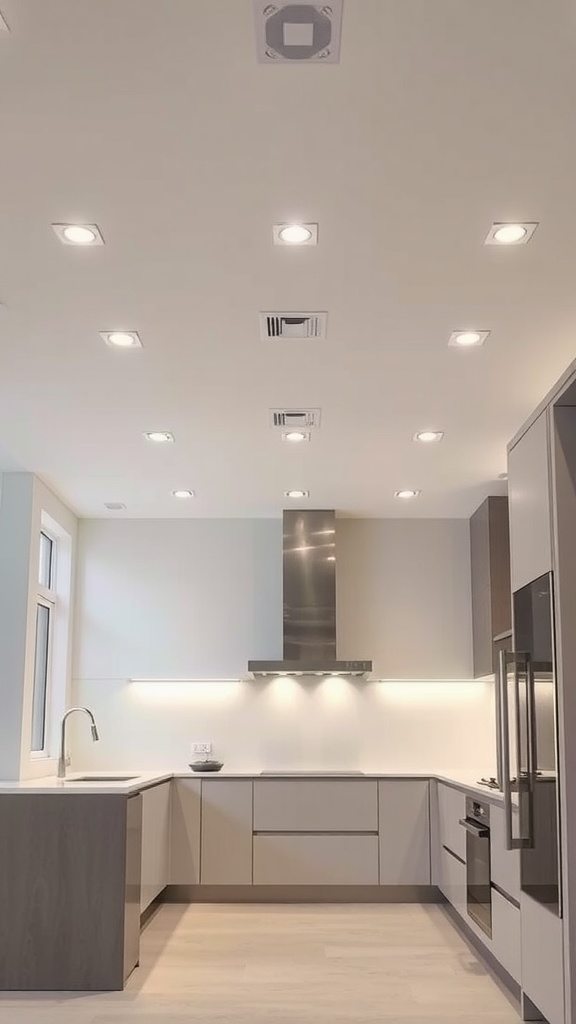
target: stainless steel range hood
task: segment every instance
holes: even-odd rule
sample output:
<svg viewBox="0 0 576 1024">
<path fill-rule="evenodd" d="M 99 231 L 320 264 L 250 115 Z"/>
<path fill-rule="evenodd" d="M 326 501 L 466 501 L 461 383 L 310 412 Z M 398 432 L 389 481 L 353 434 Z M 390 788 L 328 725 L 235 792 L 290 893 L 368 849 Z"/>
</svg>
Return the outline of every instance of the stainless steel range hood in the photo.
<svg viewBox="0 0 576 1024">
<path fill-rule="evenodd" d="M 367 660 L 343 661 L 337 659 L 336 632 L 336 519 L 334 510 L 285 510 L 283 514 L 283 659 L 275 661 L 248 661 L 248 670 L 255 676 L 282 675 L 346 675 L 363 676 L 372 671 L 372 662 Z"/>
</svg>

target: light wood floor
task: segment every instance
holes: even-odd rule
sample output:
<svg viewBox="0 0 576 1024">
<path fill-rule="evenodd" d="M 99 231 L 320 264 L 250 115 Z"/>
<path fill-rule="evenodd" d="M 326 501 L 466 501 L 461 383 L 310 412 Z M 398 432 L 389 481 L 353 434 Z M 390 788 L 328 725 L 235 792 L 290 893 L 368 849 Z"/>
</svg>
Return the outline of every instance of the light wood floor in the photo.
<svg viewBox="0 0 576 1024">
<path fill-rule="evenodd" d="M 34 994 L 0 993 L 0 1024 L 243 1024 L 313 1024 L 371 1024 L 375 1022 L 407 1024 L 454 1022 L 461 1024 L 518 1024 L 518 1014 L 510 1000 L 449 922 L 440 906 L 402 905 L 192 905 L 163 905 L 143 930 L 140 967 L 132 974 L 124 993 L 58 993 Z"/>
</svg>

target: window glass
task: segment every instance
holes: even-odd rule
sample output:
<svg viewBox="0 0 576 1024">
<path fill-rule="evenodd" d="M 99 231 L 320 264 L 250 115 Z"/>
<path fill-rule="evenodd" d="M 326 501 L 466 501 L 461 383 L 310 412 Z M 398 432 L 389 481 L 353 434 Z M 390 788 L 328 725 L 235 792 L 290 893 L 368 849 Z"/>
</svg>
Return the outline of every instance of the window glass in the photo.
<svg viewBox="0 0 576 1024">
<path fill-rule="evenodd" d="M 46 534 L 41 531 L 40 538 L 39 571 L 39 584 L 48 589 L 52 589 L 53 573 L 53 563 L 54 541 Z"/>
<path fill-rule="evenodd" d="M 46 719 L 48 688 L 49 649 L 50 629 L 50 607 L 44 604 L 38 603 L 36 619 L 36 642 L 34 676 L 31 751 L 36 752 L 43 751 L 45 747 L 46 733 Z"/>
</svg>

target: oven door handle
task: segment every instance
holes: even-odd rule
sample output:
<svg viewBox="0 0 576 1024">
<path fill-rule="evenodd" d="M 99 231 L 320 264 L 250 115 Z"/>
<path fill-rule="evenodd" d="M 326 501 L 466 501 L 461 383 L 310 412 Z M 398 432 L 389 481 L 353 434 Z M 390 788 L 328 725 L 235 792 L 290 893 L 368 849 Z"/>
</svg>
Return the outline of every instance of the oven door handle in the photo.
<svg viewBox="0 0 576 1024">
<path fill-rule="evenodd" d="M 470 833 L 477 838 L 488 838 L 490 835 L 490 829 L 485 826 L 481 826 L 467 819 L 460 819 L 458 823 Z"/>
</svg>

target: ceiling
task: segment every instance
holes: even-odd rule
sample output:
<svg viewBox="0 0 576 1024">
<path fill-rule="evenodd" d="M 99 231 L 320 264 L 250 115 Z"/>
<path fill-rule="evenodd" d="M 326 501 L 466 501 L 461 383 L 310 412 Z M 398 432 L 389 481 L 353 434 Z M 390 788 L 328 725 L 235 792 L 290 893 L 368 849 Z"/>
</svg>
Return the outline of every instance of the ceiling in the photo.
<svg viewBox="0 0 576 1024">
<path fill-rule="evenodd" d="M 0 468 L 35 471 L 81 516 L 277 516 L 287 488 L 310 489 L 309 505 L 359 516 L 469 516 L 487 493 L 502 493 L 506 443 L 576 354 L 576 131 L 576 8 L 564 0 L 345 0 L 340 64 L 267 66 L 257 63 L 251 0 L 0 0 L 12 32 L 0 34 L 0 301 Z M 261 341 L 259 310 L 328 310 L 326 340 Z M 321 407 L 322 425 L 310 444 L 288 447 L 268 425 L 268 409 L 284 405 Z M 482 244 L 492 221 L 539 221 L 529 245 L 504 248 Z M 107 244 L 86 250 L 59 243 L 51 222 L 97 222 Z M 318 247 L 273 247 L 272 224 L 287 221 L 319 222 Z M 101 342 L 99 330 L 136 329 L 144 342 L 141 351 L 114 351 Z M 450 331 L 475 327 L 492 331 L 484 348 L 464 351 L 446 346 Z M 444 442 L 424 447 L 411 441 L 415 430 L 444 429 Z M 148 430 L 171 430 L 177 443 L 154 447 L 141 436 Z M 420 498 L 405 504 L 392 496 L 396 488 L 421 488 Z M 176 501 L 173 488 L 194 488 L 194 501 Z M 126 503 L 123 514 L 105 511 L 110 501 Z"/>
</svg>

